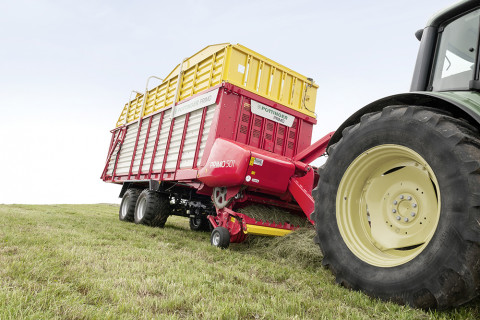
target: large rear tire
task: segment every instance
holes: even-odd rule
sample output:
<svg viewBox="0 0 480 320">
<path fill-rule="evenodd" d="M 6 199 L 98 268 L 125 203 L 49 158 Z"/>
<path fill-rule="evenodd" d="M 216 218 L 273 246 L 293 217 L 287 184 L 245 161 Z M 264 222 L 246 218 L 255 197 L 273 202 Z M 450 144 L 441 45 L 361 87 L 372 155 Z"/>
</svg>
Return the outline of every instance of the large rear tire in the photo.
<svg viewBox="0 0 480 320">
<path fill-rule="evenodd" d="M 315 200 L 315 211 L 312 217 L 316 224 L 317 240 L 324 255 L 323 264 L 331 269 L 339 283 L 348 288 L 361 290 L 371 296 L 421 308 L 444 308 L 459 305 L 472 299 L 480 293 L 480 145 L 478 130 L 466 123 L 435 110 L 422 107 L 395 106 L 386 108 L 381 112 L 364 115 L 359 123 L 344 130 L 342 139 L 328 150 L 329 156 L 325 165 L 319 170 L 320 178 L 318 186 L 313 193 Z"/>
<path fill-rule="evenodd" d="M 137 189 L 128 189 L 123 195 L 119 210 L 119 220 L 122 221 L 129 222 L 133 222 L 134 220 L 134 215 L 136 203 L 141 191 Z"/>
<path fill-rule="evenodd" d="M 154 227 L 158 227 L 163 228 L 171 212 L 169 197 L 167 194 L 165 194 L 145 189 L 140 194 L 136 203 L 135 212 L 134 219 L 135 217 L 135 223 L 142 224 Z"/>
</svg>

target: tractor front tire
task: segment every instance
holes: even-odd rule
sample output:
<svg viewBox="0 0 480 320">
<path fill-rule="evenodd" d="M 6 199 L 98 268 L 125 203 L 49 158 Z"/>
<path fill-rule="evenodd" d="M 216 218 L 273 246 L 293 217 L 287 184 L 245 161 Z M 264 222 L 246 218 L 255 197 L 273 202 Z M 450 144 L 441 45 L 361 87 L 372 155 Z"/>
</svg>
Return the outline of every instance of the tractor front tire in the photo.
<svg viewBox="0 0 480 320">
<path fill-rule="evenodd" d="M 136 203 L 135 210 L 134 218 L 136 224 L 142 224 L 154 227 L 158 227 L 163 228 L 171 211 L 169 196 L 165 194 L 145 189 L 140 194 Z"/>
<path fill-rule="evenodd" d="M 119 220 L 122 221 L 129 222 L 133 222 L 134 220 L 134 216 L 136 203 L 141 191 L 137 189 L 128 189 L 123 195 L 119 210 Z"/>
<path fill-rule="evenodd" d="M 320 178 L 317 188 L 312 192 L 315 199 L 315 211 L 312 217 L 315 222 L 317 234 L 316 239 L 324 255 L 323 262 L 334 274 L 337 282 L 348 288 L 360 290 L 373 297 L 421 308 L 435 308 L 442 309 L 460 305 L 476 297 L 480 290 L 480 143 L 477 129 L 466 122 L 434 109 L 414 106 L 392 106 L 377 112 L 364 115 L 358 123 L 345 129 L 340 140 L 328 149 L 329 159 L 319 171 Z"/>
</svg>

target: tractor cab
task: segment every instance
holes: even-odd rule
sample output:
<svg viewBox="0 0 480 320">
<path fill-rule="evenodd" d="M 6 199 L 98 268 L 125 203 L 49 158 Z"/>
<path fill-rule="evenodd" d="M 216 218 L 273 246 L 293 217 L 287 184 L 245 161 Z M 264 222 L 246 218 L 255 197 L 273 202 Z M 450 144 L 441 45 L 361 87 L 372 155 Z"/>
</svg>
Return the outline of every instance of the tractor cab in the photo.
<svg viewBox="0 0 480 320">
<path fill-rule="evenodd" d="M 480 12 L 478 1 L 463 1 L 437 14 L 430 20 L 425 29 L 419 30 L 415 35 L 422 40 L 412 83 L 411 91 L 432 91 L 436 92 L 451 91 L 464 91 L 480 89 L 478 66 L 479 44 Z"/>
</svg>

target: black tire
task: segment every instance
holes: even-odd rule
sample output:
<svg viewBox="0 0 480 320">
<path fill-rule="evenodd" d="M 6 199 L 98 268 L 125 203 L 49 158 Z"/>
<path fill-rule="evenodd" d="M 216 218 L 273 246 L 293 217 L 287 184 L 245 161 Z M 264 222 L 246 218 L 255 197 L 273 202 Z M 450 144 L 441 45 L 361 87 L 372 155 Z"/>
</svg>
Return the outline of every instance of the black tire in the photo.
<svg viewBox="0 0 480 320">
<path fill-rule="evenodd" d="M 336 277 L 336 281 L 345 287 L 362 291 L 371 296 L 420 308 L 444 308 L 461 305 L 479 295 L 480 283 L 480 187 L 480 142 L 478 138 L 478 130 L 466 123 L 434 109 L 418 107 L 394 106 L 386 108 L 381 112 L 367 114 L 362 117 L 360 122 L 344 130 L 342 139 L 328 149 L 329 159 L 319 171 L 320 179 L 317 187 L 313 192 L 315 200 L 315 211 L 312 217 L 315 222 L 317 233 L 316 239 L 324 255 L 323 265 L 328 267 Z M 338 209 L 347 198 L 339 192 L 343 177 L 348 175 L 350 165 L 373 148 L 386 145 L 407 147 L 423 157 L 433 171 L 438 183 L 438 224 L 433 229 L 433 234 L 423 246 L 407 247 L 401 250 L 419 250 L 418 254 L 410 260 L 391 267 L 378 266 L 349 248 L 340 230 L 343 222 L 337 218 L 346 214 Z M 359 203 L 360 199 L 348 199 L 353 203 L 357 200 L 358 213 L 363 210 Z M 371 218 L 367 203 L 368 224 Z M 368 194 L 364 190 L 357 194 Z"/>
<path fill-rule="evenodd" d="M 122 221 L 129 222 L 133 222 L 134 220 L 134 216 L 135 208 L 138 197 L 140 194 L 140 190 L 136 189 L 128 189 L 123 195 L 119 210 L 119 220 Z"/>
<path fill-rule="evenodd" d="M 190 217 L 189 220 L 189 225 L 191 230 L 194 231 L 211 231 L 210 228 L 211 225 L 209 221 L 205 216 L 201 215 L 197 215 L 194 217 Z"/>
<path fill-rule="evenodd" d="M 169 196 L 165 194 L 145 189 L 140 194 L 136 203 L 135 210 L 134 219 L 136 224 L 142 224 L 154 227 L 158 227 L 163 228 L 171 212 Z"/>
<path fill-rule="evenodd" d="M 223 227 L 216 227 L 212 232 L 210 241 L 212 245 L 218 247 L 222 249 L 225 249 L 229 247 L 230 241 L 230 234 L 227 228 Z"/>
</svg>

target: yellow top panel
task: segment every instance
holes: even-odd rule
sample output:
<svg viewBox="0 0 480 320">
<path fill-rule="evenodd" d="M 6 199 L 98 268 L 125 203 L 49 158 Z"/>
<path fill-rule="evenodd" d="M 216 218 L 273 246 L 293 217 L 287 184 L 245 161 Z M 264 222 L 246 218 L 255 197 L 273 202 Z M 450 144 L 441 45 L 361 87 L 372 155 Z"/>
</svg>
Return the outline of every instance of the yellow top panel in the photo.
<svg viewBox="0 0 480 320">
<path fill-rule="evenodd" d="M 315 112 L 316 93 L 318 86 L 304 76 L 277 63 L 239 44 L 235 45 L 227 43 L 209 46 L 183 61 L 182 72 L 180 79 L 180 86 L 176 95 L 178 76 L 180 69 L 180 64 L 176 66 L 160 85 L 148 91 L 145 107 L 144 106 L 144 95 L 140 95 L 125 105 L 117 122 L 117 127 L 136 120 L 141 116 L 146 116 L 173 104 L 176 96 L 178 102 L 223 82 L 227 82 L 259 95 L 297 111 L 312 117 L 316 117 Z"/>
</svg>

